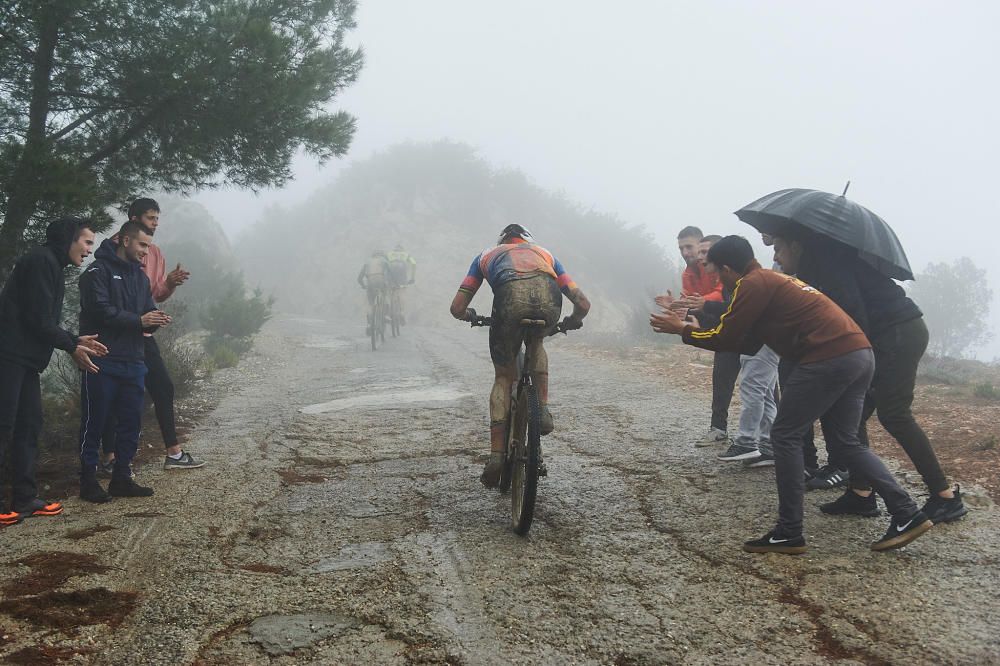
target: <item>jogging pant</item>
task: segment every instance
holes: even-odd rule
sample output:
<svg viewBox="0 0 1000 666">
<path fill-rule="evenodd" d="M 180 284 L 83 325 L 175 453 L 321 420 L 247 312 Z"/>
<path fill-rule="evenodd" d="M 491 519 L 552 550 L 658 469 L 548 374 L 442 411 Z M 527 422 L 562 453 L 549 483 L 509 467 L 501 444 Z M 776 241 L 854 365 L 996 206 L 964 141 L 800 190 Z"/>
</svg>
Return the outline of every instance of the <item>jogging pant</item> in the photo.
<svg viewBox="0 0 1000 666">
<path fill-rule="evenodd" d="M 169 448 L 178 444 L 174 406 L 174 387 L 154 337 L 144 337 L 145 362 L 147 373 L 145 379 L 145 389 L 150 393 L 165 448 Z M 114 452 L 116 423 L 115 415 L 110 414 L 102 435 L 102 449 L 107 454 Z"/>
<path fill-rule="evenodd" d="M 0 511 L 4 508 L 7 484 L 11 485 L 11 507 L 26 504 L 37 497 L 35 470 L 37 455 L 37 443 L 42 424 L 42 410 L 39 373 L 30 368 L 0 359 Z"/>
<path fill-rule="evenodd" d="M 865 447 L 869 445 L 866 423 L 875 412 L 884 428 L 902 447 L 932 494 L 948 489 L 949 484 L 928 438 L 913 416 L 911 409 L 918 365 L 927 347 L 929 336 L 925 321 L 920 317 L 891 327 L 872 341 L 875 361 L 875 372 L 871 388 L 865 402 L 859 430 L 860 441 Z M 861 489 L 869 488 L 869 480 L 860 472 L 857 477 L 851 469 L 851 487 Z"/>
<path fill-rule="evenodd" d="M 770 432 L 776 413 L 775 390 L 777 378 L 779 359 L 776 353 L 767 346 L 763 346 L 757 354 L 753 356 L 741 355 L 741 373 L 739 391 L 742 406 L 739 421 L 739 428 L 735 444 L 757 448 L 764 454 L 771 455 Z"/>
<path fill-rule="evenodd" d="M 136 452 L 140 435 L 144 393 L 143 375 L 127 376 L 114 376 L 103 371 L 96 374 L 82 372 L 80 453 L 82 467 L 87 470 L 96 469 L 102 435 L 110 418 L 114 418 L 116 423 L 113 440 L 115 457 L 114 470 L 115 476 L 127 477 L 130 473 L 129 466 Z"/>
<path fill-rule="evenodd" d="M 866 394 L 874 371 L 874 358 L 871 349 L 862 349 L 824 361 L 797 365 L 789 376 L 772 431 L 779 505 L 778 533 L 789 536 L 797 536 L 802 533 L 804 485 L 802 437 L 816 420 L 820 420 L 825 438 L 840 451 L 851 469 L 861 471 L 883 498 L 890 513 L 896 518 L 907 519 L 918 510 L 912 499 L 899 485 L 877 455 L 861 444 L 858 438 L 858 428 Z"/>
<path fill-rule="evenodd" d="M 740 354 L 733 352 L 716 352 L 714 356 L 712 376 L 712 402 L 711 427 L 716 428 L 722 431 L 727 431 L 728 419 L 728 412 L 734 392 L 736 380 L 740 370 Z"/>
<path fill-rule="evenodd" d="M 808 428 L 803 436 L 803 448 L 804 464 L 806 468 L 815 469 L 819 468 L 818 455 L 815 443 L 814 427 Z M 782 357 L 779 362 L 778 373 L 778 379 L 779 389 L 778 402 L 780 406 L 780 401 L 786 389 L 788 378 L 796 364 L 792 361 Z"/>
</svg>

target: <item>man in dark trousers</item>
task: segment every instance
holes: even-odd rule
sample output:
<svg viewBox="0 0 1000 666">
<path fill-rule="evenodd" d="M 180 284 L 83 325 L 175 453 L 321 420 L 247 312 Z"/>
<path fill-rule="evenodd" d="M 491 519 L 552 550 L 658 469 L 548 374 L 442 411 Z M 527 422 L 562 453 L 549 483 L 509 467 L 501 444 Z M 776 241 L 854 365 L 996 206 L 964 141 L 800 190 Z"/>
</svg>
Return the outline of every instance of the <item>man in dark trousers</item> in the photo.
<svg viewBox="0 0 1000 666">
<path fill-rule="evenodd" d="M 90 357 L 106 354 L 107 350 L 97 339 L 96 335 L 76 336 L 60 327 L 64 290 L 64 270 L 67 265 L 81 266 L 85 258 L 91 254 L 95 236 L 88 220 L 68 216 L 48 224 L 45 244 L 30 251 L 18 260 L 0 295 L 0 526 L 12 525 L 29 516 L 50 516 L 62 513 L 62 504 L 38 499 L 35 477 L 38 438 L 42 424 L 40 374 L 48 366 L 54 348 L 61 349 L 71 354 L 76 365 L 86 372 L 98 372 Z M 8 481 L 12 487 L 11 507 L 5 500 Z"/>
<path fill-rule="evenodd" d="M 771 432 L 779 500 L 779 516 L 776 526 L 761 538 L 745 542 L 744 551 L 798 554 L 806 551 L 803 527 L 804 465 L 802 448 L 803 434 L 819 419 L 827 440 L 835 443 L 854 469 L 860 470 L 884 499 L 893 518 L 885 535 L 870 546 L 877 551 L 902 547 L 930 529 L 933 523 L 919 510 L 911 497 L 902 489 L 876 454 L 859 443 L 857 432 L 866 393 L 874 370 L 874 359 L 870 343 L 858 325 L 828 297 L 795 278 L 762 268 L 755 260 L 750 244 L 740 236 L 728 236 L 714 245 L 707 256 L 710 269 L 717 271 L 725 287 L 733 292 L 732 302 L 718 325 L 708 330 L 685 323 L 671 310 L 650 316 L 655 331 L 680 335 L 685 343 L 705 349 L 736 351 L 754 355 L 764 344 L 797 364 L 790 374 Z"/>
<path fill-rule="evenodd" d="M 927 436 L 914 417 L 911 409 L 918 366 L 928 343 L 928 331 L 920 309 L 892 279 L 883 275 L 858 256 L 857 250 L 822 236 L 803 231 L 775 238 L 775 255 L 780 264 L 790 266 L 801 279 L 827 295 L 851 316 L 871 340 L 875 359 L 875 372 L 861 418 L 859 438 L 863 446 L 868 446 L 866 422 L 876 411 L 881 424 L 903 448 L 926 484 L 931 496 L 922 509 L 934 523 L 957 521 L 968 512 L 962 501 L 960 489 L 950 485 Z M 876 516 L 880 513 L 868 479 L 851 471 L 850 486 L 839 500 L 821 505 L 821 510 L 828 514 Z M 831 456 L 840 453 L 831 448 Z"/>
<path fill-rule="evenodd" d="M 152 238 L 139 223 L 131 221 L 125 223 L 118 234 L 118 242 L 105 240 L 96 253 L 96 259 L 80 278 L 81 315 L 80 326 L 82 334 L 98 334 L 108 349 L 108 354 L 97 362 L 100 371 L 97 375 L 84 374 L 81 391 L 81 498 L 96 503 L 108 502 L 112 497 L 152 496 L 152 489 L 138 485 L 132 478 L 130 466 L 138 445 L 144 394 L 144 378 L 147 372 L 144 360 L 144 332 L 151 332 L 170 322 L 170 317 L 157 309 L 152 298 L 149 281 L 142 269 L 142 261 L 148 253 Z M 112 413 L 116 419 L 114 468 L 107 493 L 96 479 L 101 437 L 107 420 Z"/>
</svg>

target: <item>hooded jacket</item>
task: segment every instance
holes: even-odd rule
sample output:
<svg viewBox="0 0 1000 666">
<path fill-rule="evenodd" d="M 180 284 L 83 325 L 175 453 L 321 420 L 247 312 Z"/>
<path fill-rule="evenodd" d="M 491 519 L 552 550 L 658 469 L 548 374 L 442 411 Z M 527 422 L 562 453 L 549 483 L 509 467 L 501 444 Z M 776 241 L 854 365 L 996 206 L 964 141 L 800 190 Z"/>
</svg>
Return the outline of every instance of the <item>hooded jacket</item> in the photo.
<svg viewBox="0 0 1000 666">
<path fill-rule="evenodd" d="M 144 363 L 144 345 L 141 315 L 156 309 L 151 293 L 149 281 L 140 264 L 119 258 L 116 253 L 118 245 L 110 239 L 105 239 L 95 254 L 95 260 L 81 276 L 79 281 L 81 302 L 80 325 L 81 335 L 98 334 L 100 340 L 108 349 L 108 356 L 94 361 L 101 367 L 107 362 Z"/>
<path fill-rule="evenodd" d="M 18 260 L 0 295 L 0 358 L 29 368 L 40 373 L 47 367 L 55 347 L 71 353 L 76 349 L 78 338 L 60 327 L 65 288 L 64 268 L 70 264 L 69 249 L 76 235 L 77 223 L 70 219 L 60 219 L 51 223 L 46 230 L 47 239 L 44 245 L 32 249 Z"/>
</svg>

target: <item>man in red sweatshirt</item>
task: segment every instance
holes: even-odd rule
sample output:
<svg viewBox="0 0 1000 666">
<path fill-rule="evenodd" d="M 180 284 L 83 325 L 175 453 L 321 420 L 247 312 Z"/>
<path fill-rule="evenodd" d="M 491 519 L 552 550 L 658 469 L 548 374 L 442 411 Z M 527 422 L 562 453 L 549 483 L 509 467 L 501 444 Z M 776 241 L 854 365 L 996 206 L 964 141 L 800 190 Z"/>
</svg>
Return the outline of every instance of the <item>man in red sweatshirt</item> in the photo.
<svg viewBox="0 0 1000 666">
<path fill-rule="evenodd" d="M 870 546 L 878 551 L 902 547 L 930 529 L 932 522 L 919 510 L 911 497 L 902 489 L 875 453 L 859 444 L 858 427 L 866 393 L 874 371 L 874 360 L 870 343 L 858 325 L 842 309 L 817 290 L 789 276 L 761 268 L 747 240 L 738 236 L 728 236 L 714 245 L 708 253 L 708 268 L 717 272 L 725 287 L 733 293 L 730 306 L 713 329 L 696 328 L 669 310 L 650 316 L 654 331 L 680 335 L 685 343 L 705 349 L 755 354 L 764 344 L 797 364 L 788 379 L 771 432 L 779 501 L 779 516 L 776 526 L 761 538 L 745 542 L 744 551 L 800 554 L 806 550 L 803 528 L 804 468 L 802 447 L 803 433 L 819 419 L 827 441 L 834 441 L 853 467 L 861 468 L 877 493 L 882 496 L 893 518 L 885 535 Z"/>
</svg>

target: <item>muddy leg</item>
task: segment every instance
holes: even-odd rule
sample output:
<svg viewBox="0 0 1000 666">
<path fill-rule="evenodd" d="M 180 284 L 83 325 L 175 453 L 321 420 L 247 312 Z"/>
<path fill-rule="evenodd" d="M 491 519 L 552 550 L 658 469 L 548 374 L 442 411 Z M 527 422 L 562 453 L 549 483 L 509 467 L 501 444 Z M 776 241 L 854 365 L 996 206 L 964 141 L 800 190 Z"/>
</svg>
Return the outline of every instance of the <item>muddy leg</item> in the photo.
<svg viewBox="0 0 1000 666">
<path fill-rule="evenodd" d="M 533 367 L 529 369 L 533 382 L 537 389 L 540 401 L 542 405 L 548 405 L 548 387 L 549 383 L 548 364 L 547 354 L 544 348 L 542 338 L 537 338 L 526 341 L 528 352 L 531 355 Z"/>
<path fill-rule="evenodd" d="M 516 362 L 506 366 L 495 365 L 495 380 L 490 396 L 490 436 L 491 452 L 498 452 L 503 450 L 505 443 L 507 414 L 509 409 L 511 389 L 517 373 Z"/>
</svg>

